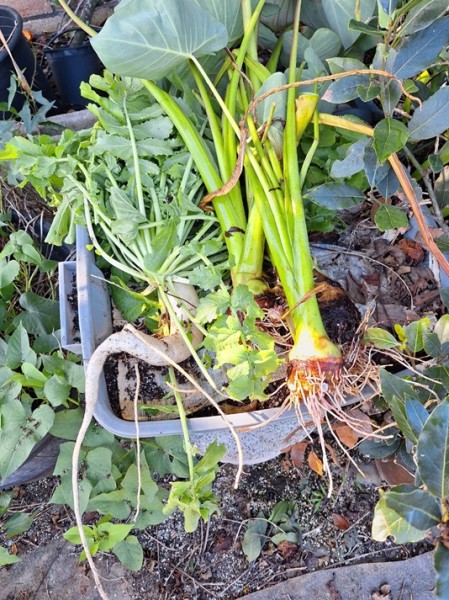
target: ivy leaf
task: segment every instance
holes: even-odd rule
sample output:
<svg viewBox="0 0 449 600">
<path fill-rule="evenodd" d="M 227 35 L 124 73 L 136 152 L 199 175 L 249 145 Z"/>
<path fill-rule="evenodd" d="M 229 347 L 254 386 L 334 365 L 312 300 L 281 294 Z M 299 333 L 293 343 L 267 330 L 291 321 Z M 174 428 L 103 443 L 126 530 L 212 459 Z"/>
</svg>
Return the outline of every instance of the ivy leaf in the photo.
<svg viewBox="0 0 449 600">
<path fill-rule="evenodd" d="M 438 500 L 426 491 L 407 485 L 400 485 L 385 493 L 376 506 L 372 527 L 372 536 L 376 541 L 385 541 L 389 535 L 395 538 L 396 544 L 417 542 L 422 539 L 427 531 L 439 523 L 441 518 L 441 511 Z"/>
<path fill-rule="evenodd" d="M 112 551 L 126 568 L 132 571 L 139 571 L 143 564 L 144 555 L 143 554 L 143 550 L 136 536 L 132 535 L 128 535 L 124 540 L 115 545 Z"/>
<path fill-rule="evenodd" d="M 374 128 L 374 143 L 373 145 L 379 162 L 382 163 L 392 154 L 402 149 L 406 142 L 408 137 L 408 131 L 406 126 L 398 120 L 387 118 L 380 121 Z"/>
<path fill-rule="evenodd" d="M 50 334 L 59 329 L 60 325 L 59 316 L 59 302 L 57 301 L 42 297 L 32 292 L 27 292 L 22 294 L 19 300 L 20 304 L 25 311 L 18 315 L 14 321 L 14 325 L 21 324 L 31 335 L 37 335 Z"/>
<path fill-rule="evenodd" d="M 424 424 L 417 446 L 417 464 L 421 480 L 430 492 L 439 499 L 443 499 L 449 495 L 449 400 L 444 400 L 433 411 Z"/>
<path fill-rule="evenodd" d="M 398 228 L 407 228 L 409 224 L 406 214 L 399 207 L 382 204 L 375 213 L 374 217 L 374 221 L 377 227 L 382 231 Z"/>
</svg>

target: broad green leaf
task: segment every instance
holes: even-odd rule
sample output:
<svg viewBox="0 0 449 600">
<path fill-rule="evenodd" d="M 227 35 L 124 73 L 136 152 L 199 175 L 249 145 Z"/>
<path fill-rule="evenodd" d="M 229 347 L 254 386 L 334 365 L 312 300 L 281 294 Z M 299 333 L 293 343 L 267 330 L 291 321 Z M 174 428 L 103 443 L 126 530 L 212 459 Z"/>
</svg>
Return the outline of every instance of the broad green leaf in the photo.
<svg viewBox="0 0 449 600">
<path fill-rule="evenodd" d="M 97 526 L 97 531 L 99 538 L 99 550 L 106 552 L 112 549 L 117 544 L 126 538 L 133 527 L 133 524 L 119 524 L 107 522 L 106 523 L 102 523 Z"/>
<path fill-rule="evenodd" d="M 2 261 L 0 264 L 0 290 L 7 287 L 14 281 L 18 274 L 20 269 L 20 266 L 18 262 L 14 260 L 7 261 L 9 262 Z"/>
<path fill-rule="evenodd" d="M 56 489 L 52 497 L 48 502 L 55 504 L 67 504 L 73 511 L 74 507 L 72 487 L 71 474 L 66 474 L 61 477 L 61 483 Z M 81 479 L 78 484 L 79 494 L 79 505 L 81 514 L 83 514 L 87 507 L 92 489 L 92 484 L 86 479 Z"/>
<path fill-rule="evenodd" d="M 364 85 L 369 81 L 368 76 L 362 75 L 351 75 L 335 81 L 328 87 L 323 96 L 322 99 L 333 104 L 339 104 L 351 101 L 359 96 L 358 87 Z"/>
<path fill-rule="evenodd" d="M 36 515 L 32 513 L 18 512 L 13 514 L 6 518 L 1 529 L 5 529 L 7 539 L 14 537 L 23 533 L 29 530 L 33 523 L 33 521 Z"/>
<path fill-rule="evenodd" d="M 21 323 L 28 333 L 35 335 L 50 334 L 59 329 L 60 325 L 59 316 L 59 302 L 51 299 L 41 297 L 32 292 L 27 292 L 22 294 L 19 300 L 20 304 L 24 310 L 15 320 L 13 324 Z"/>
<path fill-rule="evenodd" d="M 366 138 L 357 141 L 350 146 L 347 150 L 345 158 L 342 160 L 337 160 L 333 162 L 330 175 L 335 178 L 342 178 L 349 177 L 363 170 L 363 163 L 361 160 L 361 156 L 370 140 Z"/>
<path fill-rule="evenodd" d="M 376 327 L 372 327 L 367 329 L 364 335 L 363 339 L 363 343 L 368 344 L 368 343 L 373 344 L 376 348 L 381 349 L 387 349 L 394 348 L 400 346 L 400 342 L 389 332 L 381 328 Z"/>
<path fill-rule="evenodd" d="M 5 366 L 11 369 L 17 369 L 22 363 L 27 362 L 33 365 L 36 364 L 37 358 L 35 352 L 31 349 L 29 339 L 27 332 L 23 326 L 20 323 L 18 326 L 10 337 L 8 343 L 8 348 L 5 359 Z"/>
<path fill-rule="evenodd" d="M 109 18 L 99 34 L 92 39 L 91 44 L 108 70 L 118 74 L 152 80 L 158 80 L 171 74 L 193 56 L 198 57 L 213 53 L 225 47 L 228 41 L 227 28 L 217 21 L 207 12 L 189 0 L 185 0 L 181 3 L 174 0 L 129 0 L 118 7 L 113 15 Z"/>
<path fill-rule="evenodd" d="M 445 18 L 434 23 L 425 29 L 413 34 L 406 38 L 397 49 L 397 53 L 390 71 L 395 75 L 402 80 L 412 77 L 424 70 L 436 59 L 441 52 L 449 44 L 449 18 Z"/>
<path fill-rule="evenodd" d="M 404 326 L 404 330 L 406 337 L 406 346 L 409 351 L 415 354 L 423 350 L 424 346 L 423 337 L 425 333 L 430 331 L 431 325 L 430 319 L 426 317 Z"/>
<path fill-rule="evenodd" d="M 242 542 L 242 549 L 248 561 L 251 562 L 257 559 L 261 552 L 262 548 L 266 541 L 266 535 L 268 527 L 267 521 L 263 518 L 258 518 L 249 521 Z"/>
<path fill-rule="evenodd" d="M 415 437 L 415 443 L 417 441 L 424 425 L 429 415 L 425 407 L 418 400 L 410 399 L 405 400 L 405 409 L 406 415 L 411 431 Z"/>
<path fill-rule="evenodd" d="M 55 436 L 67 440 L 75 440 L 77 436 L 83 417 L 83 411 L 80 407 L 75 409 L 68 409 L 56 412 L 54 420 L 50 433 Z"/>
<path fill-rule="evenodd" d="M 417 464 L 420 476 L 422 481 L 429 491 L 431 493 L 438 498 L 442 499 L 449 496 L 449 400 L 443 400 L 440 405 L 435 408 L 424 424 L 417 446 Z"/>
<path fill-rule="evenodd" d="M 422 0 L 409 11 L 405 20 L 399 32 L 401 36 L 405 36 L 417 31 L 421 30 L 433 23 L 446 12 L 448 7 L 447 0 Z"/>
<path fill-rule="evenodd" d="M 282 542 L 286 541 L 294 544 L 298 544 L 299 542 L 299 534 L 295 532 L 291 531 L 289 532 L 280 532 L 271 537 L 270 540 L 273 544 L 278 545 Z"/>
<path fill-rule="evenodd" d="M 112 551 L 126 568 L 132 571 L 139 571 L 143 564 L 143 550 L 136 536 L 130 535 L 122 541 L 115 545 Z"/>
<path fill-rule="evenodd" d="M 415 390 L 413 382 L 408 381 L 403 378 L 390 373 L 384 368 L 380 370 L 380 376 L 382 392 L 387 402 L 388 402 L 395 396 L 404 400 L 409 397 L 413 397 L 415 394 Z"/>
<path fill-rule="evenodd" d="M 360 32 L 348 30 L 349 22 L 357 17 L 355 10 L 357 4 L 352 0 L 322 0 L 322 5 L 326 17 L 332 30 L 336 32 L 340 38 L 345 49 L 349 48 L 357 39 L 360 35 Z M 372 16 L 376 7 L 376 0 L 365 0 L 360 3 L 360 17 L 363 22 L 368 21 Z"/>
<path fill-rule="evenodd" d="M 45 396 L 52 406 L 56 407 L 61 405 L 65 403 L 69 396 L 70 392 L 72 388 L 71 384 L 64 379 L 57 375 L 52 375 L 45 383 L 43 391 L 44 391 Z"/>
<path fill-rule="evenodd" d="M 173 474 L 179 477 L 189 477 L 188 463 L 186 454 L 183 446 L 183 442 L 180 436 L 165 436 L 156 438 L 149 443 L 144 445 L 145 456 L 149 467 L 151 471 L 155 471 L 161 476 L 168 474 Z"/>
<path fill-rule="evenodd" d="M 449 342 L 449 315 L 446 314 L 441 317 L 436 324 L 434 328 L 434 333 L 437 334 L 439 340 L 441 344 L 445 344 L 445 343 Z"/>
<path fill-rule="evenodd" d="M 387 14 L 391 16 L 394 12 L 396 8 L 398 1 L 399 0 L 379 0 L 380 4 L 382 8 Z"/>
<path fill-rule="evenodd" d="M 78 545 L 82 544 L 81 543 L 81 538 L 77 527 L 75 526 L 65 532 L 63 535 L 64 538 L 71 543 Z M 93 528 L 85 525 L 83 525 L 84 534 L 85 534 L 88 541 L 89 547 L 94 541 L 95 537 L 95 533 Z"/>
<path fill-rule="evenodd" d="M 334 184 L 324 184 L 315 188 L 308 190 L 304 197 L 306 197 L 316 204 L 325 208 L 336 210 L 346 209 L 362 203 L 366 199 L 364 194 L 356 188 L 347 184 L 339 183 Z"/>
<path fill-rule="evenodd" d="M 449 596 L 449 550 L 441 543 L 439 543 L 435 551 L 434 556 L 435 582 L 435 591 L 434 591 L 436 600 L 446 600 Z"/>
<path fill-rule="evenodd" d="M 433 332 L 425 332 L 423 338 L 423 344 L 425 352 L 432 358 L 437 358 L 441 356 L 442 352 L 442 345 L 437 334 Z"/>
<path fill-rule="evenodd" d="M 374 220 L 377 227 L 382 231 L 398 228 L 407 228 L 409 224 L 407 216 L 401 208 L 385 204 L 382 204 L 375 213 Z"/>
<path fill-rule="evenodd" d="M 225 26 L 229 37 L 229 46 L 230 46 L 243 35 L 243 22 L 241 6 L 242 5 L 241 0 L 227 0 L 224 3 L 223 0 L 192 0 L 196 5 L 207 11 L 219 22 Z"/>
<path fill-rule="evenodd" d="M 104 515 L 110 515 L 114 518 L 121 520 L 126 520 L 129 516 L 131 512 L 131 506 L 127 498 L 128 495 L 125 489 L 121 489 L 99 494 L 90 499 L 86 509 L 89 511 L 96 511 Z"/>
<path fill-rule="evenodd" d="M 429 99 L 424 101 L 421 107 L 416 108 L 411 120 L 408 122 L 409 137 L 414 140 L 418 141 L 432 138 L 442 133 L 449 128 L 449 87 L 442 87 L 432 95 Z"/>
<path fill-rule="evenodd" d="M 356 69 L 365 69 L 366 65 L 361 61 L 353 58 L 347 57 L 334 57 L 327 59 L 328 65 L 331 72 L 333 74 Z"/>
<path fill-rule="evenodd" d="M 3 567 L 7 565 L 11 565 L 22 560 L 19 556 L 15 556 L 14 554 L 10 554 L 7 549 L 2 546 L 0 546 L 0 567 Z"/>
<path fill-rule="evenodd" d="M 374 141 L 373 145 L 379 162 L 382 163 L 390 156 L 404 147 L 408 137 L 408 131 L 406 126 L 398 120 L 387 118 L 380 121 L 374 128 Z"/>
<path fill-rule="evenodd" d="M 94 486 L 92 492 L 94 494 L 112 491 L 117 487 L 112 472 L 112 451 L 108 448 L 100 447 L 94 449 L 87 453 L 85 460 L 86 467 L 85 475 L 91 482 Z"/>
<path fill-rule="evenodd" d="M 10 554 L 9 553 L 7 549 L 3 547 L 0 547 L 0 567 L 20 562 L 21 558 L 17 556 Z"/>
<path fill-rule="evenodd" d="M 48 432 L 52 425 L 54 416 L 53 410 L 48 405 L 41 405 L 30 414 L 27 414 L 21 402 L 17 400 L 13 400 L 0 407 L 0 417 L 2 426 L 0 433 L 0 446 L 2 450 L 0 454 L 0 473 L 4 479 L 15 471 L 26 459 L 29 455 L 37 442 Z"/>
<path fill-rule="evenodd" d="M 441 518 L 441 511 L 438 500 L 425 491 L 408 485 L 400 485 L 385 493 L 376 506 L 372 527 L 372 535 L 375 540 L 380 541 L 386 540 L 388 536 L 392 536 L 397 543 L 410 543 L 420 541 L 429 529 L 438 524 Z"/>
</svg>

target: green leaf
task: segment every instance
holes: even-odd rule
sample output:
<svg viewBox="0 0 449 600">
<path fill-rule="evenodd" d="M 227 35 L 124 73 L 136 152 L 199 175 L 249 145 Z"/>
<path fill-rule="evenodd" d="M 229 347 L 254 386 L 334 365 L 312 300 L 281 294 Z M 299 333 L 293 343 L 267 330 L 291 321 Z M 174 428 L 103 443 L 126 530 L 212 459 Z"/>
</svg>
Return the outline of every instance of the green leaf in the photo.
<svg viewBox="0 0 449 600">
<path fill-rule="evenodd" d="M 89 502 L 87 506 L 87 510 L 97 512 L 104 515 L 111 515 L 111 517 L 121 520 L 126 520 L 131 513 L 131 506 L 128 500 L 128 494 L 126 490 L 122 489 L 99 494 L 89 499 Z"/>
<path fill-rule="evenodd" d="M 74 507 L 71 474 L 66 474 L 61 477 L 61 483 L 56 489 L 52 497 L 49 502 L 55 504 L 67 504 L 73 511 Z M 78 482 L 79 494 L 79 505 L 81 514 L 83 514 L 87 507 L 92 489 L 92 484 L 87 479 L 83 479 Z"/>
<path fill-rule="evenodd" d="M 399 0 L 379 0 L 379 2 L 382 8 L 387 14 L 391 16 L 394 12 L 396 8 L 398 1 Z"/>
<path fill-rule="evenodd" d="M 438 498 L 443 499 L 449 495 L 449 400 L 443 400 L 440 405 L 435 408 L 424 424 L 417 446 L 417 464 L 420 476 L 422 481 L 429 491 L 431 493 Z"/>
<path fill-rule="evenodd" d="M 416 108 L 411 120 L 408 122 L 409 137 L 416 141 L 424 140 L 432 138 L 442 133 L 449 128 L 449 87 L 442 87 L 432 95 L 429 99 L 424 101 L 421 107 Z"/>
<path fill-rule="evenodd" d="M 263 518 L 258 518 L 249 521 L 242 542 L 242 549 L 246 557 L 249 562 L 255 561 L 260 555 L 262 548 L 266 541 L 266 535 L 268 527 L 267 521 Z M 263 517 L 262 513 L 259 517 Z"/>
<path fill-rule="evenodd" d="M 358 93 L 359 86 L 363 86 L 369 81 L 367 75 L 351 75 L 332 82 L 323 95 L 322 99 L 333 104 L 339 104 L 352 101 L 359 96 L 359 91 Z"/>
<path fill-rule="evenodd" d="M 425 491 L 408 485 L 400 485 L 385 493 L 376 506 L 372 527 L 372 536 L 377 541 L 385 541 L 388 536 L 392 536 L 398 544 L 416 542 L 421 540 L 429 529 L 438 524 L 441 518 L 441 511 L 438 500 Z"/>
<path fill-rule="evenodd" d="M 441 317 L 436 324 L 434 328 L 434 332 L 438 337 L 439 340 L 442 345 L 449 342 L 449 315 L 446 314 Z"/>
<path fill-rule="evenodd" d="M 35 352 L 31 349 L 27 332 L 23 326 L 20 324 L 9 338 L 5 361 L 5 366 L 11 369 L 17 369 L 22 363 L 27 362 L 35 366 L 37 358 Z"/>
<path fill-rule="evenodd" d="M 434 553 L 435 584 L 435 596 L 436 600 L 446 600 L 449 596 L 449 550 L 441 543 L 439 543 Z"/>
<path fill-rule="evenodd" d="M 406 346 L 409 351 L 415 354 L 423 350 L 424 346 L 424 342 L 423 339 L 425 334 L 430 331 L 431 325 L 430 319 L 426 317 L 404 326 L 404 332 L 406 336 Z"/>
<path fill-rule="evenodd" d="M 406 142 L 408 137 L 408 131 L 406 126 L 398 120 L 387 118 L 380 121 L 374 128 L 374 148 L 379 162 L 382 163 L 392 154 L 402 149 Z"/>
<path fill-rule="evenodd" d="M 361 191 L 354 187 L 346 184 L 341 183 L 337 184 L 324 184 L 308 191 L 305 195 L 305 197 L 320 206 L 334 210 L 338 210 L 347 209 L 356 205 L 360 204 L 366 200 L 365 195 Z"/>
<path fill-rule="evenodd" d="M 158 80 L 171 74 L 193 56 L 202 56 L 213 53 L 225 47 L 228 41 L 227 28 L 217 21 L 207 12 L 189 0 L 180 3 L 175 0 L 130 0 L 119 5 L 112 16 L 107 20 L 100 33 L 93 38 L 91 44 L 108 70 L 118 74 L 152 80 Z"/>
<path fill-rule="evenodd" d="M 353 0 L 322 0 L 322 6 L 327 20 L 332 30 L 337 33 L 340 38 L 345 49 L 349 48 L 360 36 L 360 32 L 349 30 L 349 22 L 357 16 L 355 10 L 355 4 Z M 360 3 L 360 18 L 363 22 L 367 22 L 372 16 L 376 7 L 376 0 L 366 0 Z"/>
<path fill-rule="evenodd" d="M 44 389 L 44 393 L 46 397 L 52 406 L 56 407 L 64 404 L 69 397 L 70 392 L 72 388 L 71 384 L 57 375 L 53 375 L 45 382 Z"/>
<path fill-rule="evenodd" d="M 19 263 L 15 260 L 11 260 L 7 262 L 2 261 L 0 265 L 0 290 L 10 285 L 16 278 L 19 273 L 20 267 Z"/>
<path fill-rule="evenodd" d="M 34 513 L 18 512 L 10 516 L 4 521 L 3 526 L 6 532 L 6 538 L 8 539 L 21 534 L 29 530 L 33 523 L 33 521 L 36 515 Z"/>
<path fill-rule="evenodd" d="M 133 527 L 133 524 L 117 524 L 108 522 L 106 523 L 102 523 L 97 526 L 97 532 L 99 536 L 99 550 L 106 552 L 110 550 L 120 542 L 126 538 Z"/>
<path fill-rule="evenodd" d="M 139 571 L 143 564 L 143 550 L 136 536 L 130 534 L 128 537 L 114 546 L 112 550 L 113 552 L 124 566 L 132 571 Z"/>
<path fill-rule="evenodd" d="M 400 342 L 390 333 L 384 329 L 376 327 L 372 327 L 367 329 L 363 337 L 363 344 L 373 344 L 376 348 L 381 349 L 386 349 L 395 348 L 400 346 Z"/>
<path fill-rule="evenodd" d="M 377 227 L 382 231 L 398 228 L 407 228 L 409 224 L 407 216 L 401 208 L 384 204 L 382 204 L 375 213 L 374 220 Z"/>
<path fill-rule="evenodd" d="M 31 452 L 37 442 L 48 432 L 52 425 L 54 416 L 53 410 L 48 405 L 41 405 L 30 414 L 26 412 L 21 402 L 17 400 L 12 400 L 0 407 L 0 417 L 2 425 L 0 433 L 0 446 L 2 450 L 0 454 L 0 473 L 4 479 L 15 471 L 24 462 Z"/>
<path fill-rule="evenodd" d="M 67 440 L 75 440 L 77 436 L 83 417 L 83 411 L 80 407 L 75 409 L 68 409 L 56 412 L 53 424 L 50 433 L 55 436 Z"/>
<path fill-rule="evenodd" d="M 422 30 L 407 37 L 397 49 L 397 53 L 391 68 L 392 73 L 402 80 L 412 77 L 425 70 L 437 58 L 440 53 L 449 43 L 449 19 L 445 18 L 434 23 Z"/>
<path fill-rule="evenodd" d="M 417 31 L 424 29 L 433 23 L 447 11 L 447 0 L 421 0 L 418 4 L 413 7 L 408 13 L 406 18 L 399 32 L 401 36 L 405 36 Z"/>
<path fill-rule="evenodd" d="M 207 472 L 212 469 L 216 469 L 220 461 L 226 453 L 226 448 L 225 444 L 219 444 L 215 441 L 208 446 L 204 455 L 200 460 L 195 467 L 195 471 L 199 473 Z"/>
<path fill-rule="evenodd" d="M 0 547 L 0 567 L 20 562 L 21 558 L 17 556 L 9 554 L 8 550 L 4 547 Z"/>
<path fill-rule="evenodd" d="M 95 494 L 114 490 L 116 486 L 114 478 L 112 474 L 112 451 L 108 448 L 100 447 L 94 449 L 87 453 L 85 460 L 86 466 L 85 476 L 87 477 L 94 486 L 92 493 Z"/>
<path fill-rule="evenodd" d="M 65 532 L 63 535 L 64 538 L 71 543 L 77 545 L 81 545 L 81 538 L 77 527 L 75 526 Z M 87 539 L 89 547 L 94 543 L 95 537 L 95 532 L 93 528 L 89 526 L 83 525 L 83 529 Z"/>
<path fill-rule="evenodd" d="M 28 333 L 35 335 L 39 335 L 50 334 L 59 329 L 60 325 L 59 316 L 59 302 L 51 299 L 41 297 L 32 292 L 27 292 L 22 294 L 19 300 L 20 304 L 24 310 L 14 321 L 14 324 L 21 323 Z"/>
<path fill-rule="evenodd" d="M 410 428 L 415 438 L 414 442 L 416 443 L 421 433 L 423 427 L 429 415 L 425 407 L 418 400 L 410 399 L 405 400 L 405 409 L 406 415 Z"/>
<path fill-rule="evenodd" d="M 349 146 L 346 152 L 346 157 L 342 160 L 337 160 L 333 162 L 330 173 L 331 177 L 338 178 L 350 177 L 355 174 L 363 170 L 363 164 L 360 159 L 361 156 L 370 140 L 366 138 L 357 141 Z"/>
</svg>

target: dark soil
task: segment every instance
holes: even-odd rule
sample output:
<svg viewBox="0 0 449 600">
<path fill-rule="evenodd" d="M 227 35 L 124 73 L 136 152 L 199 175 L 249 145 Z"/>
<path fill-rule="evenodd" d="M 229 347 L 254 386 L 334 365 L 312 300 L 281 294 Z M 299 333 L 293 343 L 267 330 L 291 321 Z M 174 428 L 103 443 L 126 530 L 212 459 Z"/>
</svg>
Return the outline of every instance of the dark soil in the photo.
<svg viewBox="0 0 449 600">
<path fill-rule="evenodd" d="M 384 543 L 374 542 L 370 535 L 373 510 L 378 498 L 377 486 L 380 482 L 372 464 L 358 457 L 361 468 L 368 473 L 364 481 L 353 467 L 344 462 L 340 468 L 333 466 L 335 491 L 331 498 L 326 498 L 327 482 L 307 468 L 297 470 L 287 454 L 264 464 L 246 467 L 238 490 L 233 489 L 236 466 L 222 465 L 213 489 L 221 499 L 221 514 L 213 517 L 209 524 L 202 524 L 194 534 L 185 534 L 181 514 L 172 515 L 164 524 L 136 533 L 144 549 L 145 561 L 140 573 L 129 573 L 135 593 L 129 600 L 145 599 L 150 600 L 205 600 L 222 598 L 232 600 L 253 591 L 266 588 L 288 578 L 321 569 L 362 562 L 380 562 L 397 560 L 423 553 L 431 548 L 426 542 L 399 547 L 390 541 Z M 64 507 L 47 504 L 58 481 L 53 477 L 15 489 L 12 510 L 38 513 L 29 532 L 0 542 L 24 559 L 32 560 L 34 548 L 61 536 L 74 522 L 72 513 Z M 267 527 L 267 540 L 258 558 L 249 563 L 242 549 L 242 542 L 248 521 L 254 517 L 267 518 L 275 504 L 281 500 L 292 500 L 295 504 L 295 518 L 301 531 L 301 538 L 298 544 L 286 543 L 276 546 L 268 538 L 276 532 L 276 527 Z M 86 521 L 98 519 L 96 514 L 85 515 Z"/>
</svg>

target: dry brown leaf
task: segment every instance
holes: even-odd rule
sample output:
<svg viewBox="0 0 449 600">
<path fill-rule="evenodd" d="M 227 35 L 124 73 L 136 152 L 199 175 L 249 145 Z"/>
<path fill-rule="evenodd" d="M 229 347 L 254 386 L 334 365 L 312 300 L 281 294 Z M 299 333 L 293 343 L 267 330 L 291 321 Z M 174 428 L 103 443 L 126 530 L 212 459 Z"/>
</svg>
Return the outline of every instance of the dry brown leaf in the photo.
<svg viewBox="0 0 449 600">
<path fill-rule="evenodd" d="M 309 454 L 307 460 L 309 467 L 316 473 L 321 476 L 323 475 L 323 464 L 322 462 L 315 452 L 312 450 Z"/>
<path fill-rule="evenodd" d="M 335 449 L 331 446 L 329 444 L 325 443 L 325 446 L 331 457 L 334 463 L 337 467 L 341 467 L 341 464 L 337 456 Z"/>
<path fill-rule="evenodd" d="M 278 546 L 278 549 L 282 555 L 283 559 L 287 559 L 289 558 L 298 551 L 298 545 L 292 542 L 285 540 L 281 542 L 280 542 Z"/>
<path fill-rule="evenodd" d="M 407 264 L 414 265 L 420 264 L 424 260 L 425 256 L 425 252 L 421 245 L 415 241 L 407 238 L 403 238 L 397 242 L 395 246 L 399 248 L 405 255 L 407 260 Z"/>
<path fill-rule="evenodd" d="M 350 523 L 349 520 L 345 517 L 339 514 L 332 514 L 332 519 L 334 524 L 338 529 L 342 530 L 346 530 L 350 527 Z"/>
<path fill-rule="evenodd" d="M 355 446 L 360 436 L 351 428 L 347 425 L 343 424 L 338 424 L 333 427 L 335 433 L 338 437 L 341 442 L 347 447 L 351 449 Z"/>
<path fill-rule="evenodd" d="M 290 454 L 291 461 L 294 466 L 299 469 L 303 466 L 305 458 L 305 452 L 310 442 L 299 442 L 292 446 Z"/>
<path fill-rule="evenodd" d="M 357 428 L 363 432 L 368 435 L 373 432 L 373 425 L 370 418 L 366 413 L 359 409 L 354 409 L 349 412 L 351 416 L 359 421 L 357 424 Z"/>
<path fill-rule="evenodd" d="M 397 463 L 392 459 L 388 459 L 384 460 L 376 459 L 375 462 L 379 475 L 383 481 L 390 485 L 412 484 L 414 481 L 413 475 L 401 465 Z"/>
</svg>

